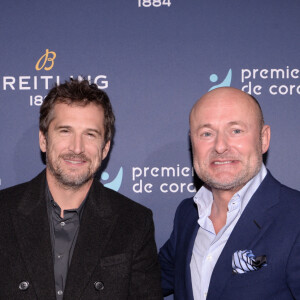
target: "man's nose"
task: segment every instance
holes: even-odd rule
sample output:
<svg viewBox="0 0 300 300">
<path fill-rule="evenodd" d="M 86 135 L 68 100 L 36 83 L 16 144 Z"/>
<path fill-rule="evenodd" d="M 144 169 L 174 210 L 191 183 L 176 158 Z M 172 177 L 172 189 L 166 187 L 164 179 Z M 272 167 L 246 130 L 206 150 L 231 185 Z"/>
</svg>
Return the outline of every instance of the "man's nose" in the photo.
<svg viewBox="0 0 300 300">
<path fill-rule="evenodd" d="M 215 144 L 215 150 L 218 154 L 222 154 L 226 152 L 228 149 L 229 148 L 228 141 L 227 137 L 224 134 L 218 133 L 216 137 Z"/>
<path fill-rule="evenodd" d="M 69 150 L 76 154 L 79 154 L 84 152 L 84 143 L 83 139 L 81 135 L 74 134 L 70 142 L 69 146 Z"/>
</svg>

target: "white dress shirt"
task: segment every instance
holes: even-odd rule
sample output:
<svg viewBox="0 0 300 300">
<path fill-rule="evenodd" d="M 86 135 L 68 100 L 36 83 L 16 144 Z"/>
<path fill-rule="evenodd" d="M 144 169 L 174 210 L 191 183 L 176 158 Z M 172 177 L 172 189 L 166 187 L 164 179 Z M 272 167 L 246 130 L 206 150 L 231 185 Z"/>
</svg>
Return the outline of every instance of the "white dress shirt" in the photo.
<svg viewBox="0 0 300 300">
<path fill-rule="evenodd" d="M 194 200 L 197 205 L 199 217 L 198 222 L 200 226 L 195 241 L 190 264 L 192 285 L 194 300 L 205 300 L 206 298 L 212 273 L 216 263 L 232 231 L 249 201 L 267 174 L 267 170 L 263 164 L 258 174 L 247 183 L 241 190 L 234 194 L 229 203 L 226 222 L 225 226 L 216 234 L 212 223 L 209 217 L 211 213 L 211 209 L 213 201 L 213 196 L 212 192 L 203 186 L 199 190 L 194 197 Z"/>
</svg>

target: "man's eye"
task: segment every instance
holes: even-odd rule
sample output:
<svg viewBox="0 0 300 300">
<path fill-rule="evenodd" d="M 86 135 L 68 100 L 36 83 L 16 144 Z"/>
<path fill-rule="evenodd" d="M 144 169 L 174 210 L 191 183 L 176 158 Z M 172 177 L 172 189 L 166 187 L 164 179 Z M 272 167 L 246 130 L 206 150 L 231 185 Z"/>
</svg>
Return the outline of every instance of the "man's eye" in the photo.
<svg viewBox="0 0 300 300">
<path fill-rule="evenodd" d="M 66 129 L 63 129 L 59 131 L 62 133 L 68 133 L 70 131 Z"/>
<path fill-rule="evenodd" d="M 90 138 L 94 138 L 97 136 L 93 133 L 87 133 L 87 136 Z"/>
<path fill-rule="evenodd" d="M 242 131 L 239 129 L 234 129 L 233 132 L 235 134 L 240 134 Z"/>
<path fill-rule="evenodd" d="M 209 132 L 205 132 L 201 135 L 204 137 L 208 137 L 211 136 L 211 133 Z"/>
</svg>

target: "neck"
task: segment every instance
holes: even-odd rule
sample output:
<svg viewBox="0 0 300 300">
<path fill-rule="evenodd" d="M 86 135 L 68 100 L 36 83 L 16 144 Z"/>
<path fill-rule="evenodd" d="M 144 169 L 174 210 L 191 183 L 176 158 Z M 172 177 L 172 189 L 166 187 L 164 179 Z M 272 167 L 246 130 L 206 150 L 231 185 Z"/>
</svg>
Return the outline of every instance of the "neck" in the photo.
<svg viewBox="0 0 300 300">
<path fill-rule="evenodd" d="M 213 201 L 212 205 L 210 218 L 213 224 L 215 231 L 216 234 L 225 226 L 227 218 L 228 204 L 235 193 L 237 191 L 225 190 L 217 190 L 213 189 L 212 191 L 213 195 Z"/>
<path fill-rule="evenodd" d="M 236 192 L 234 189 L 234 191 L 230 190 L 218 190 L 212 189 L 213 197 L 213 205 L 217 207 L 219 211 L 227 212 L 228 204 L 233 196 Z"/>
<path fill-rule="evenodd" d="M 65 186 L 58 182 L 57 180 L 47 169 L 46 174 L 47 182 L 52 196 L 56 203 L 60 206 L 61 210 L 61 214 L 63 217 L 63 211 L 69 209 L 77 209 L 81 205 L 85 198 L 92 184 L 93 178 L 86 183 L 80 187 L 75 189 L 75 188 Z"/>
</svg>

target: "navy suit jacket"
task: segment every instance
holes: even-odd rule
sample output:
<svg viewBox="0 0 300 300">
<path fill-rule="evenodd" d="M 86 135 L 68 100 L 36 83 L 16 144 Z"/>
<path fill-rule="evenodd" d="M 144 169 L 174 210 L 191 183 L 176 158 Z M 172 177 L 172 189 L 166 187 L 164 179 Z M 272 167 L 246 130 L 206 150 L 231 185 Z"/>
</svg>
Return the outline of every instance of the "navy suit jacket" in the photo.
<svg viewBox="0 0 300 300">
<path fill-rule="evenodd" d="M 271 300 L 300 299 L 300 192 L 291 189 L 281 184 L 268 173 L 248 204 L 232 232 L 217 262 L 213 271 L 207 296 L 207 300 L 254 300 L 258 299 L 265 300 Z M 197 208 L 192 198 L 188 198 L 181 203 L 176 212 L 173 231 L 170 238 L 161 249 L 159 255 L 162 272 L 162 285 L 165 296 L 174 293 L 175 300 L 192 300 L 193 296 L 190 269 L 190 264 L 194 242 L 199 228 Z M 257 271 L 248 272 L 243 274 L 233 274 L 232 267 L 232 256 L 235 251 L 249 249 L 257 256 L 266 255 L 267 259 L 267 266 L 263 267 Z"/>
</svg>

